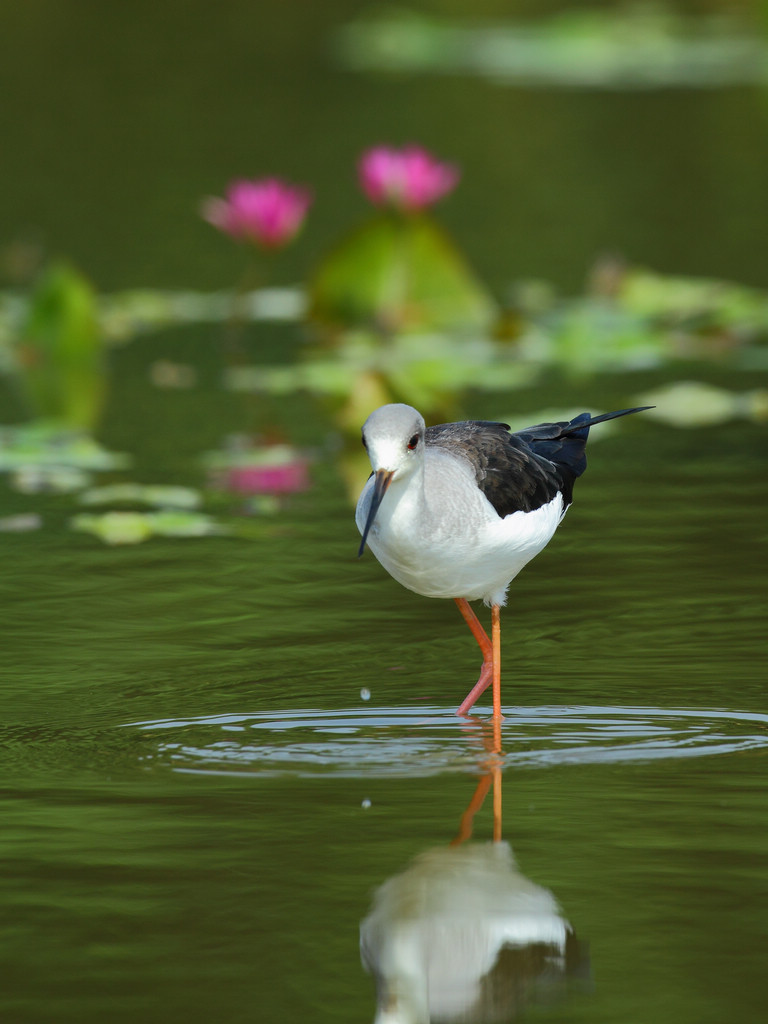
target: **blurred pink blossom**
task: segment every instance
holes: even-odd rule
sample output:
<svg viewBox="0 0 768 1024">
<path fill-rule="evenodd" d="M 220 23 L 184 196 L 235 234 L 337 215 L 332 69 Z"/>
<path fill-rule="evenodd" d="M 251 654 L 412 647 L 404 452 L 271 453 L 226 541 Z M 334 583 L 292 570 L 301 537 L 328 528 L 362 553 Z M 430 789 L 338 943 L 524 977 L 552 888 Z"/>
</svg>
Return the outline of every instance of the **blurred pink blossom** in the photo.
<svg viewBox="0 0 768 1024">
<path fill-rule="evenodd" d="M 227 472 L 225 479 L 225 488 L 230 491 L 243 494 L 286 494 L 304 491 L 310 486 L 306 462 L 297 460 L 289 463 L 274 465 L 254 465 L 234 467 Z"/>
<path fill-rule="evenodd" d="M 460 170 L 453 165 L 439 162 L 426 149 L 413 145 L 399 150 L 385 146 L 378 146 L 366 151 L 360 158 L 358 167 L 361 186 L 368 198 L 377 205 L 389 204 L 404 210 L 416 210 L 432 204 L 453 190 L 460 178 Z"/>
<path fill-rule="evenodd" d="M 201 212 L 204 219 L 219 229 L 237 240 L 253 243 L 268 249 L 276 249 L 288 243 L 300 229 L 313 197 L 307 188 L 291 185 L 277 178 L 267 178 L 258 180 L 235 180 L 227 187 L 226 198 L 210 197 L 203 201 Z"/>
<path fill-rule="evenodd" d="M 209 454 L 206 458 L 209 469 L 209 484 L 214 489 L 246 495 L 283 495 L 304 491 L 310 486 L 308 458 L 293 446 L 283 443 L 259 444 L 248 435 L 235 434 L 227 438 L 224 449 Z"/>
</svg>

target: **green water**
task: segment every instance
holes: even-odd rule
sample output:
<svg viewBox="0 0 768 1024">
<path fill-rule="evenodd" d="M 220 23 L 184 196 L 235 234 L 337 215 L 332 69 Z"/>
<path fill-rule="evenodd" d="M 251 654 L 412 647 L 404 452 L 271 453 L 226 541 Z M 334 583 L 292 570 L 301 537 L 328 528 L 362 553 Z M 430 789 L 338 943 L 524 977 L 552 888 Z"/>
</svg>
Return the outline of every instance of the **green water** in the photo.
<svg viewBox="0 0 768 1024">
<path fill-rule="evenodd" d="M 152 541 L 117 549 L 67 529 L 72 498 L 3 494 L 9 511 L 41 510 L 41 532 L 5 538 L 3 674 L 3 1019 L 18 1022 L 114 1020 L 372 1020 L 375 988 L 360 966 L 357 933 L 375 888 L 423 851 L 450 842 L 485 761 L 482 742 L 451 715 L 479 669 L 476 649 L 452 603 L 423 600 L 394 584 L 370 557 L 358 561 L 352 513 L 335 467 L 333 427 L 310 398 L 297 398 L 279 412 L 285 427 L 316 446 L 312 489 L 289 500 L 278 519 L 256 522 L 254 536 Z M 639 418 L 592 447 L 590 465 L 559 535 L 513 585 L 504 618 L 504 832 L 526 877 L 552 892 L 589 953 L 587 971 L 554 1000 L 531 1006 L 535 1020 L 758 1021 L 766 992 L 760 964 L 768 802 L 763 776 L 768 737 L 764 700 L 766 472 L 759 427 L 737 425 L 702 431 L 675 431 Z M 199 486 L 202 473 L 192 455 L 166 456 L 168 422 L 174 417 L 181 448 L 206 449 L 243 415 L 210 379 L 200 393 L 160 394 L 146 379 L 148 357 L 186 355 L 204 373 L 212 357 L 203 337 L 172 332 L 147 339 L 119 353 L 105 437 L 112 447 L 133 450 L 141 473 Z M 469 397 L 476 415 L 492 415 L 509 396 Z M 492 836 L 488 805 L 476 818 L 476 840 Z M 552 398 L 550 392 L 525 394 L 532 406 Z M 613 394 L 618 405 L 629 399 L 626 380 Z M 128 422 L 120 414 L 130 403 L 143 411 Z"/>
<path fill-rule="evenodd" d="M 301 393 L 268 403 L 223 391 L 220 329 L 192 327 L 147 335 L 110 353 L 110 398 L 98 440 L 134 460 L 124 479 L 202 486 L 201 454 L 263 424 L 312 454 L 312 488 L 285 501 L 279 516 L 245 519 L 234 535 L 113 547 L 70 528 L 74 497 L 22 494 L 0 479 L 2 515 L 39 513 L 40 531 L 2 534 L 0 785 L 0 1019 L 11 1024 L 374 1020 L 377 992 L 359 962 L 358 931 L 376 889 L 423 853 L 449 844 L 488 760 L 483 723 L 458 723 L 452 712 L 477 677 L 479 653 L 452 603 L 421 599 L 394 584 L 369 555 L 357 561 L 358 535 L 338 468 L 339 436 L 326 406 Z M 357 153 L 376 141 L 422 141 L 465 169 L 461 189 L 439 214 L 499 294 L 518 276 L 538 275 L 574 291 L 605 246 L 666 272 L 709 274 L 764 286 L 765 167 L 768 157 L 764 95 L 759 89 L 657 90 L 634 94 L 508 89 L 469 79 L 356 76 L 333 67 L 330 38 L 358 4 L 138 4 L 115 10 L 90 2 L 7 5 L 1 13 L 4 155 L 0 209 L 4 244 L 20 237 L 73 257 L 102 289 L 135 286 L 226 287 L 242 272 L 242 256 L 196 217 L 198 199 L 239 174 L 281 173 L 316 185 L 318 200 L 301 242 L 276 262 L 277 282 L 297 281 L 331 242 L 365 215 L 352 175 Z M 759 1023 L 765 1016 L 766 783 L 766 455 L 764 426 L 740 422 L 682 431 L 634 416 L 608 437 L 590 440 L 590 465 L 558 536 L 513 584 L 503 619 L 503 832 L 525 877 L 553 895 L 586 951 L 578 971 L 551 995 L 528 1001 L 531 1020 L 673 1024 Z M 692 377 L 739 391 L 767 385 L 765 372 L 738 372 L 723 363 L 565 380 L 556 376 L 520 393 L 462 396 L 464 415 L 494 417 L 555 407 L 620 408 L 654 385 Z M 303 348 L 299 330 L 275 326 L 249 328 L 244 344 L 254 362 L 290 362 Z M 190 390 L 159 390 L 147 370 L 159 358 L 192 365 L 198 381 Z M 21 417 L 15 393 L 3 382 L 0 423 Z M 475 821 L 475 841 L 492 838 L 490 797 Z M 488 1 L 472 14 L 532 13 Z"/>
</svg>

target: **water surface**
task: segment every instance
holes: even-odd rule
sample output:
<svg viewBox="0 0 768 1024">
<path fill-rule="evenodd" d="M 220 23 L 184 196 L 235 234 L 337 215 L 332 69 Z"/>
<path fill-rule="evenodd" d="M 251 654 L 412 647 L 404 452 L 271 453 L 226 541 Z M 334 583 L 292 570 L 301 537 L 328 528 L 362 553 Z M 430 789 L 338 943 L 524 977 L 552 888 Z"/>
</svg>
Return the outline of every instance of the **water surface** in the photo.
<svg viewBox="0 0 768 1024">
<path fill-rule="evenodd" d="M 308 398 L 298 419 L 317 444 L 313 490 L 293 498 L 252 536 L 155 541 L 116 549 L 67 529 L 68 499 L 39 496 L 43 530 L 5 540 L 3 791 L 4 1016 L 13 1021 L 373 1019 L 376 991 L 360 965 L 357 931 L 377 886 L 407 869 L 417 855 L 451 842 L 479 777 L 488 771 L 488 735 L 482 720 L 458 721 L 452 713 L 479 670 L 477 651 L 453 605 L 403 592 L 369 557 L 358 561 L 352 513 L 333 464 L 330 423 Z M 597 444 L 564 525 L 548 549 L 515 581 L 504 617 L 503 833 L 526 879 L 550 892 L 589 954 L 575 978 L 529 1011 L 558 1021 L 758 1019 L 766 991 L 757 953 L 763 941 L 766 838 L 764 651 L 765 462 L 756 426 L 681 433 L 638 421 L 632 427 Z M 139 344 L 116 382 L 115 406 L 138 395 L 145 410 L 137 461 L 155 446 L 160 402 L 142 380 Z M 474 841 L 491 840 L 492 818 L 488 801 L 476 817 Z M 175 478 L 196 484 L 200 471 L 192 460 L 176 464 Z M 28 509 L 33 499 L 5 490 L 9 508 Z M 493 416 L 495 397 L 488 396 L 475 414 Z"/>
<path fill-rule="evenodd" d="M 567 971 L 550 958 L 550 986 L 519 973 L 516 990 L 533 1021 L 682 1024 L 762 1021 L 765 1016 L 766 766 L 766 563 L 768 484 L 764 425 L 739 423 L 677 431 L 636 416 L 590 448 L 590 465 L 558 536 L 514 583 L 503 616 L 504 722 L 498 755 L 483 719 L 461 722 L 451 714 L 478 675 L 479 653 L 452 603 L 420 599 L 391 581 L 370 556 L 356 560 L 358 538 L 338 466 L 340 435 L 327 406 L 303 393 L 268 402 L 222 388 L 222 337 L 217 328 L 194 326 L 152 333 L 110 353 L 110 398 L 98 440 L 133 459 L 124 479 L 203 486 L 202 457 L 232 433 L 264 428 L 312 453 L 312 489 L 287 500 L 278 516 L 238 517 L 236 507 L 214 508 L 243 527 L 227 536 L 113 547 L 70 529 L 74 497 L 20 493 L 0 478 L 2 515 L 39 513 L 43 527 L 28 534 L 2 534 L 0 964 L 0 1017 L 11 1024 L 200 1021 L 360 1022 L 375 1017 L 376 988 L 361 966 L 358 934 L 379 886 L 450 850 L 475 789 L 494 772 L 503 792 L 502 831 L 524 883 L 558 904 L 582 951 Z M 367 214 L 352 172 L 359 151 L 377 142 L 421 142 L 463 167 L 463 184 L 438 214 L 501 299 L 520 277 L 542 277 L 573 293 L 606 248 L 666 273 L 710 275 L 764 286 L 767 141 L 765 95 L 757 88 L 582 92 L 509 88 L 456 76 L 405 79 L 350 73 L 333 64 L 330 40 L 360 4 L 207 4 L 174 5 L 8 4 L 0 14 L 4 93 L 0 247 L 18 241 L 71 257 L 101 287 L 231 287 L 243 271 L 243 255 L 198 218 L 198 200 L 237 176 L 275 173 L 313 184 L 318 198 L 303 236 L 272 268 L 275 283 L 299 282 L 332 243 Z M 612 375 L 555 377 L 516 393 L 461 396 L 462 415 L 493 418 L 557 407 L 623 408 L 649 387 L 691 377 L 740 391 L 768 385 L 764 372 L 739 372 L 723 361 Z M 245 331 L 246 356 L 256 364 L 290 362 L 305 345 L 295 325 L 259 325 Z M 159 358 L 194 367 L 197 383 L 187 391 L 152 387 L 148 368 Z M 489 794 L 464 845 L 482 855 L 495 827 Z M 0 423 L 23 417 L 16 392 L 3 380 Z M 491 0 L 471 12 L 499 16 Z"/>
</svg>

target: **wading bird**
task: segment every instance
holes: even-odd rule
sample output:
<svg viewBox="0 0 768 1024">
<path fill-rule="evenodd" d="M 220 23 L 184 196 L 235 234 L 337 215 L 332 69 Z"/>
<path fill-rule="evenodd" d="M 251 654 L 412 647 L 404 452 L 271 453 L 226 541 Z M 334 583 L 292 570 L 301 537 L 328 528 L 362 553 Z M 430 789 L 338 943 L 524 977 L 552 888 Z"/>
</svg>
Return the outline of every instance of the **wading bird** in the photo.
<svg viewBox="0 0 768 1024">
<path fill-rule="evenodd" d="M 367 543 L 379 563 L 403 586 L 425 597 L 453 598 L 481 649 L 484 658 L 480 677 L 456 712 L 465 716 L 482 693 L 492 684 L 494 718 L 501 718 L 500 677 L 500 609 L 506 602 L 507 587 L 523 567 L 547 545 L 571 503 L 574 482 L 586 469 L 585 449 L 590 427 L 608 420 L 637 412 L 649 407 L 627 409 L 596 416 L 582 413 L 569 422 L 545 423 L 512 433 L 506 423 L 467 421 L 426 427 L 420 412 L 405 404 L 387 404 L 372 412 L 362 427 L 362 439 L 373 469 L 356 507 L 356 523 L 361 534 L 360 556 Z M 490 639 L 468 602 L 481 599 L 492 609 L 492 631 Z"/>
</svg>

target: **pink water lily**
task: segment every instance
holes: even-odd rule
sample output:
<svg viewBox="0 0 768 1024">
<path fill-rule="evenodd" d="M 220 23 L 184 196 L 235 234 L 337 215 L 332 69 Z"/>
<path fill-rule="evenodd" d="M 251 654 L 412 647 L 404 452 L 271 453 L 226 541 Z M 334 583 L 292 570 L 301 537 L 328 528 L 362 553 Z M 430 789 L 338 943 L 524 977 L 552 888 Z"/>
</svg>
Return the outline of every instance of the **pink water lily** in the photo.
<svg viewBox="0 0 768 1024">
<path fill-rule="evenodd" d="M 204 219 L 225 233 L 238 240 L 252 243 L 268 249 L 277 249 L 288 243 L 300 230 L 313 197 L 307 188 L 291 185 L 277 177 L 255 180 L 238 179 L 229 185 L 225 198 L 211 197 L 204 200 L 201 211 Z"/>
<path fill-rule="evenodd" d="M 358 166 L 361 186 L 368 198 L 377 205 L 391 205 L 402 210 L 417 210 L 432 204 L 453 190 L 460 179 L 460 170 L 453 165 L 440 162 L 422 147 L 411 145 L 399 150 L 385 146 L 377 146 L 363 153 Z"/>
<path fill-rule="evenodd" d="M 254 465 L 234 467 L 227 472 L 222 481 L 226 490 L 242 494 L 269 494 L 279 495 L 295 493 L 307 490 L 310 485 L 307 466 L 305 460 L 296 460 L 277 465 Z"/>
</svg>

